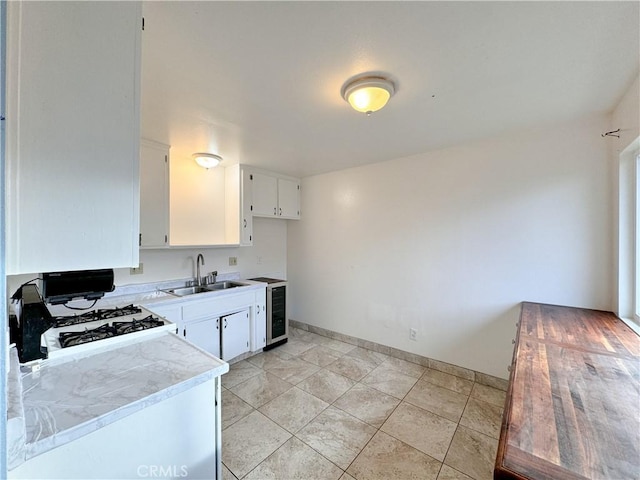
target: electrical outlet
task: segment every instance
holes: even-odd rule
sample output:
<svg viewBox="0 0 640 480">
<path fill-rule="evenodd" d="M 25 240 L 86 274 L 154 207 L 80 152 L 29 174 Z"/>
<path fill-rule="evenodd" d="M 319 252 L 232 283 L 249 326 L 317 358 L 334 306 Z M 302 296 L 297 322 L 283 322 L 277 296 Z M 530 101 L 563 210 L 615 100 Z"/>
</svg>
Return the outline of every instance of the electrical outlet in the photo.
<svg viewBox="0 0 640 480">
<path fill-rule="evenodd" d="M 417 330 L 413 328 L 410 328 L 410 340 L 416 341 L 417 339 Z"/>
<path fill-rule="evenodd" d="M 236 266 L 237 264 L 237 257 L 229 257 L 229 263 L 228 261 L 229 266 Z"/>
<path fill-rule="evenodd" d="M 130 268 L 130 275 L 136 275 L 143 274 L 143 264 L 141 263 L 137 266 L 139 267 L 134 267 Z"/>
</svg>

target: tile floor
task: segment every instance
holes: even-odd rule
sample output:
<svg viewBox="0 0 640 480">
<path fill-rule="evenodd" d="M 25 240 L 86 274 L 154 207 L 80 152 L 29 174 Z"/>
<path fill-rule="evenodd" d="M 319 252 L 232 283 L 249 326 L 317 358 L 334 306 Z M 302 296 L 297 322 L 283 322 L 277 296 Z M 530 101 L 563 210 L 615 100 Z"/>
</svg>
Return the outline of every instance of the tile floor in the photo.
<svg viewBox="0 0 640 480">
<path fill-rule="evenodd" d="M 222 381 L 223 472 L 225 480 L 244 479 L 364 480 L 383 479 L 458 480 L 462 479 L 491 480 L 496 453 L 505 392 L 474 382 L 299 329 L 292 328 L 288 343 L 232 365 Z"/>
</svg>

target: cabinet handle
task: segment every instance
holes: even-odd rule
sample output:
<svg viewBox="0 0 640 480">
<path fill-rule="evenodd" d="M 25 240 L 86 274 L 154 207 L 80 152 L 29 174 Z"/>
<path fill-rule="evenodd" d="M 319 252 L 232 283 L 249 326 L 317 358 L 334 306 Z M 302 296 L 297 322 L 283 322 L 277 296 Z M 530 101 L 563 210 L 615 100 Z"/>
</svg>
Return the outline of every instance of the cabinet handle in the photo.
<svg viewBox="0 0 640 480">
<path fill-rule="evenodd" d="M 513 340 L 512 338 L 512 344 L 515 344 L 516 343 L 514 338 Z"/>
<path fill-rule="evenodd" d="M 227 326 L 227 319 L 224 319 L 224 327 L 226 330 Z"/>
<path fill-rule="evenodd" d="M 248 227 L 247 226 L 247 222 L 245 218 L 244 220 L 244 228 Z"/>
<path fill-rule="evenodd" d="M 280 216 L 282 216 L 282 208 L 279 209 L 280 213 Z"/>
<path fill-rule="evenodd" d="M 260 311 L 260 307 L 258 304 L 257 306 L 257 311 L 258 315 Z"/>
<path fill-rule="evenodd" d="M 183 331 L 183 336 L 186 337 L 186 327 Z"/>
<path fill-rule="evenodd" d="M 276 207 L 274 207 L 274 215 L 278 214 L 276 213 L 277 211 L 276 212 Z"/>
</svg>

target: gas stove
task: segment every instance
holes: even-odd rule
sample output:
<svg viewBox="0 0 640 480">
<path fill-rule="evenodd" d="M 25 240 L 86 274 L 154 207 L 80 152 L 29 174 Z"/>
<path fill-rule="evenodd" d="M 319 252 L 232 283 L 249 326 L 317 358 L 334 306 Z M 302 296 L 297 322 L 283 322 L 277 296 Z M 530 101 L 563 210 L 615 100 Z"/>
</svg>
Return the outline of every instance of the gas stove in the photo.
<svg viewBox="0 0 640 480">
<path fill-rule="evenodd" d="M 54 327 L 61 327 L 78 324 L 121 317 L 141 313 L 141 308 L 129 304 L 128 306 L 94 310 L 75 315 L 57 316 L 52 318 Z"/>
<path fill-rule="evenodd" d="M 99 348 L 109 347 L 115 344 L 134 341 L 140 337 L 153 334 L 162 331 L 175 331 L 175 324 L 163 318 L 156 316 L 149 311 L 141 307 L 130 305 L 127 306 L 96 310 L 75 315 L 53 317 L 53 327 L 47 330 L 41 337 L 41 349 L 47 353 L 48 358 L 56 358 L 72 354 L 76 354 Z"/>
</svg>

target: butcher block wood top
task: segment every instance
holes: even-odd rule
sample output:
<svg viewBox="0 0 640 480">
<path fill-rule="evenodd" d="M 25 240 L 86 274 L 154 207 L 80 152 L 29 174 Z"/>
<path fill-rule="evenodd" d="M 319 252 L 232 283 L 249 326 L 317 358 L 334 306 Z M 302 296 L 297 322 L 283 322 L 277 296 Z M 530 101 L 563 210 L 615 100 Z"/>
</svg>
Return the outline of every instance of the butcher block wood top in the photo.
<svg viewBox="0 0 640 480">
<path fill-rule="evenodd" d="M 493 479 L 583 479 L 604 480 L 640 479 L 640 337 L 611 312 L 524 302 L 522 308 Z"/>
</svg>

